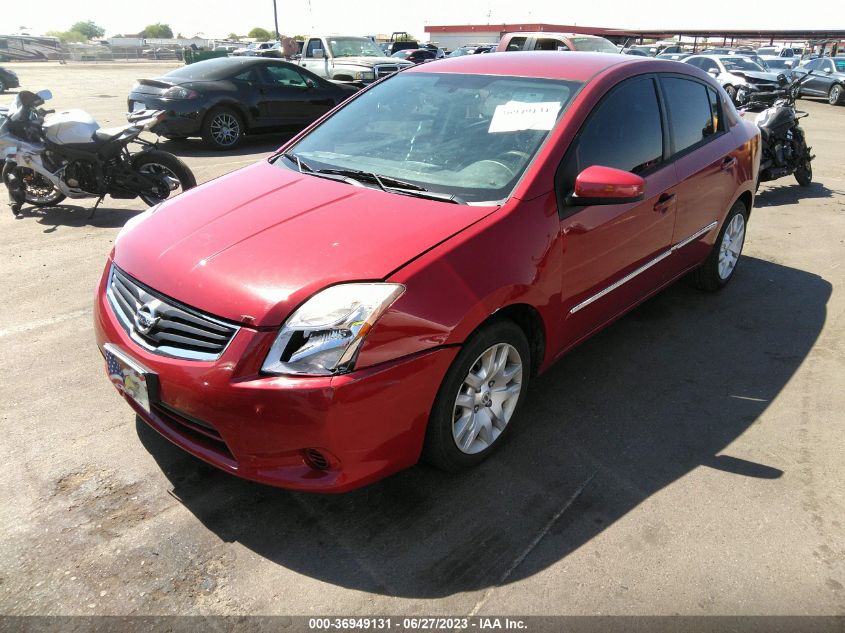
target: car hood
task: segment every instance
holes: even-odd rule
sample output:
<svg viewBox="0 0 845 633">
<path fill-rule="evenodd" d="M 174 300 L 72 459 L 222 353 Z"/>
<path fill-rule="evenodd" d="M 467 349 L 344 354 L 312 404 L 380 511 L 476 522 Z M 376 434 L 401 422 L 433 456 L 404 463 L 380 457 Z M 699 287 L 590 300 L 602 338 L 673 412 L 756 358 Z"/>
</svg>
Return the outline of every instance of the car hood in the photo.
<svg viewBox="0 0 845 633">
<path fill-rule="evenodd" d="M 777 83 L 779 72 L 767 72 L 751 71 L 738 70 L 729 72 L 731 74 L 743 77 L 747 79 L 759 82 Z"/>
<path fill-rule="evenodd" d="M 130 221 L 115 243 L 114 262 L 127 273 L 165 295 L 213 315 L 258 326 L 278 326 L 297 305 L 324 287 L 344 281 L 380 280 L 429 249 L 495 211 L 497 207 L 460 205 L 394 194 L 301 174 L 263 161 L 181 194 L 153 211 Z"/>
</svg>

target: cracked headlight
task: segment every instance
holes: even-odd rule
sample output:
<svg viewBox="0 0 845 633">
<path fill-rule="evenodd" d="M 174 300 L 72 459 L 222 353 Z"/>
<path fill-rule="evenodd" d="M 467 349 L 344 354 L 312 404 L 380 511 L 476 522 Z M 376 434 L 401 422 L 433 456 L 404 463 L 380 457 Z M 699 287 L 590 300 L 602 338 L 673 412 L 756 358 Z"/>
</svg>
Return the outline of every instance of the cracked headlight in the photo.
<svg viewBox="0 0 845 633">
<path fill-rule="evenodd" d="M 349 283 L 329 287 L 319 292 L 304 303 L 285 321 L 262 366 L 262 372 L 272 374 L 332 375 L 350 370 L 362 342 L 374 324 L 382 314 L 405 290 L 403 285 L 384 283 Z"/>
</svg>

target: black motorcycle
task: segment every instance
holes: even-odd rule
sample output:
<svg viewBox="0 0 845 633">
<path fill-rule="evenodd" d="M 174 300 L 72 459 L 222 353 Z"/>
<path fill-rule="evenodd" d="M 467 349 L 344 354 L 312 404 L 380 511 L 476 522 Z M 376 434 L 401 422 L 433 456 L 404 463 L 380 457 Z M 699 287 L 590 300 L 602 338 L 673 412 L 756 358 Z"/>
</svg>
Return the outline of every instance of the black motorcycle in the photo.
<svg viewBox="0 0 845 633">
<path fill-rule="evenodd" d="M 815 158 L 806 142 L 805 134 L 798 121 L 810 114 L 795 109 L 795 103 L 801 92 L 801 84 L 809 74 L 790 82 L 782 75 L 778 76 L 780 88 L 775 90 L 759 88 L 753 85 L 741 88 L 736 97 L 741 105 L 740 113 L 759 112 L 754 122 L 760 128 L 762 145 L 761 161 L 757 184 L 793 174 L 800 186 L 807 187 L 812 183 L 812 168 L 811 161 Z"/>
<path fill-rule="evenodd" d="M 106 195 L 126 199 L 139 197 L 149 206 L 157 204 L 180 190 L 186 190 L 196 186 L 196 180 L 189 168 L 176 156 L 157 149 L 156 144 L 139 137 L 141 133 L 150 129 L 162 120 L 164 113 L 160 111 L 145 111 L 129 114 L 129 125 L 104 130 L 84 111 L 70 110 L 58 113 L 39 107 L 53 95 L 48 91 L 36 93 L 21 91 L 11 108 L 0 112 L 0 158 L 3 162 L 2 177 L 8 189 L 13 213 L 18 216 L 24 202 L 40 207 L 55 206 L 66 198 L 97 198 L 97 206 Z M 129 152 L 128 143 L 140 144 L 140 151 Z"/>
</svg>

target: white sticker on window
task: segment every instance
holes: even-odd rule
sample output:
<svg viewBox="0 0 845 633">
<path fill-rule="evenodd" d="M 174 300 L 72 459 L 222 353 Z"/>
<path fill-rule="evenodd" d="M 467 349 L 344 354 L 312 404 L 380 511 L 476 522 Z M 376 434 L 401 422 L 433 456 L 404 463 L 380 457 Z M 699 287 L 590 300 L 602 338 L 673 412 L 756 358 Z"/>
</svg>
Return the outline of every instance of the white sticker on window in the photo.
<svg viewBox="0 0 845 633">
<path fill-rule="evenodd" d="M 525 130 L 551 130 L 555 123 L 561 106 L 561 102 L 530 102 L 510 101 L 496 107 L 488 131 L 489 133 L 518 131 Z"/>
</svg>

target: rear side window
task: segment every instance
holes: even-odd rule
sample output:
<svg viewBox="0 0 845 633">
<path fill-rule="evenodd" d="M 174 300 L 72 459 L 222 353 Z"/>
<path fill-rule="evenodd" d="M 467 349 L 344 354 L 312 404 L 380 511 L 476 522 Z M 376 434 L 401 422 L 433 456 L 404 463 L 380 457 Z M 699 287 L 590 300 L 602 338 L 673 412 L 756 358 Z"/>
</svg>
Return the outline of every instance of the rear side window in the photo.
<svg viewBox="0 0 845 633">
<path fill-rule="evenodd" d="M 709 88 L 703 84 L 695 81 L 673 77 L 662 77 L 661 83 L 668 112 L 668 117 L 673 143 L 673 153 L 679 153 L 701 142 L 708 137 L 714 135 L 718 128 L 718 122 L 714 119 Z"/>
<path fill-rule="evenodd" d="M 524 49 L 527 38 L 525 37 L 513 37 L 509 42 L 506 48 L 506 51 L 520 51 Z"/>
<path fill-rule="evenodd" d="M 653 80 L 649 78 L 639 78 L 624 82 L 614 90 L 599 104 L 585 124 L 565 156 L 562 177 L 564 190 L 572 191 L 577 174 L 592 165 L 608 166 L 636 173 L 642 172 L 659 163 L 663 155 L 663 140 L 660 111 Z"/>
</svg>

